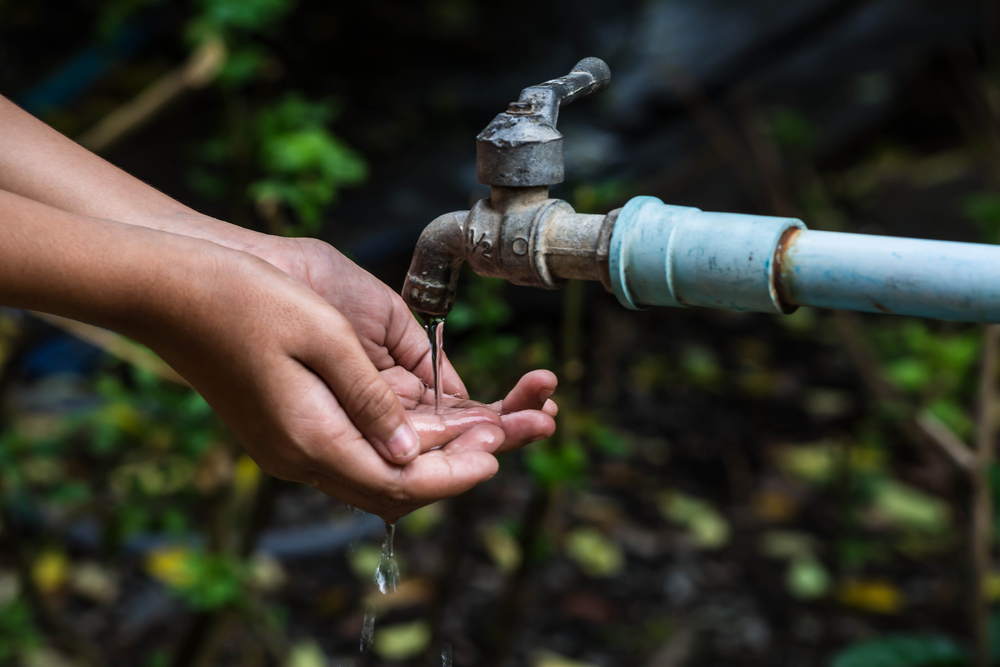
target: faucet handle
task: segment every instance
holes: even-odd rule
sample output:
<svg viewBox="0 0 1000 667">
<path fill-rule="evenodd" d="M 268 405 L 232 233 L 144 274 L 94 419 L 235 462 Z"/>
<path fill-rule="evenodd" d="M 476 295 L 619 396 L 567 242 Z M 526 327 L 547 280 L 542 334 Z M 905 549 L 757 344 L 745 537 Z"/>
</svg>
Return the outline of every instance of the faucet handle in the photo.
<svg viewBox="0 0 1000 667">
<path fill-rule="evenodd" d="M 611 75 L 609 67 L 603 60 L 593 57 L 583 59 L 574 66 L 568 75 L 527 88 L 522 91 L 518 101 L 508 107 L 508 114 L 527 114 L 536 113 L 542 115 L 553 127 L 557 124 L 560 107 L 581 98 L 599 94 L 608 88 L 611 82 Z"/>
<path fill-rule="evenodd" d="M 547 186 L 563 182 L 564 175 L 562 135 L 556 129 L 560 107 L 577 99 L 601 93 L 611 84 L 610 68 L 600 58 L 588 57 L 577 63 L 568 75 L 523 89 L 517 102 L 510 103 L 507 110 L 496 117 L 477 137 L 477 175 L 480 183 L 492 186 L 521 187 Z"/>
</svg>

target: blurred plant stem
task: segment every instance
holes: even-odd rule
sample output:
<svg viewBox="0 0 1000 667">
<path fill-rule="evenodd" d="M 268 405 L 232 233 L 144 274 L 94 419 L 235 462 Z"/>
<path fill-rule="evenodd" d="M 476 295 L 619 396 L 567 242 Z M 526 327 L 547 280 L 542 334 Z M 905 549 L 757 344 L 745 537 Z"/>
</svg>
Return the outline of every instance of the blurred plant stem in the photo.
<svg viewBox="0 0 1000 667">
<path fill-rule="evenodd" d="M 185 386 L 189 386 L 187 382 L 152 351 L 117 333 L 91 325 L 55 315 L 32 311 L 32 315 L 75 336 L 80 339 L 137 368 L 150 372 L 165 380 Z"/>
<path fill-rule="evenodd" d="M 96 153 L 102 153 L 112 148 L 124 138 L 142 127 L 187 94 L 209 85 L 218 75 L 225 63 L 227 56 L 225 43 L 217 36 L 205 40 L 193 50 L 186 63 L 172 70 L 143 90 L 138 95 L 104 117 L 96 125 L 79 136 L 76 142 Z"/>
</svg>

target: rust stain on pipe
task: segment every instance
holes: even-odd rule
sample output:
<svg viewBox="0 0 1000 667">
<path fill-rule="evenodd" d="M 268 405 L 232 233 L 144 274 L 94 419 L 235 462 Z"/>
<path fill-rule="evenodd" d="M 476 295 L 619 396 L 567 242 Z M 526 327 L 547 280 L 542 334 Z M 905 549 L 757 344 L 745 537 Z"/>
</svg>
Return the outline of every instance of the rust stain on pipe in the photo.
<svg viewBox="0 0 1000 667">
<path fill-rule="evenodd" d="M 794 270 L 794 261 L 791 254 L 798 236 L 803 230 L 795 226 L 786 230 L 782 235 L 776 247 L 772 268 L 772 280 L 778 300 L 784 312 L 793 312 L 799 305 L 791 289 L 791 274 Z"/>
</svg>

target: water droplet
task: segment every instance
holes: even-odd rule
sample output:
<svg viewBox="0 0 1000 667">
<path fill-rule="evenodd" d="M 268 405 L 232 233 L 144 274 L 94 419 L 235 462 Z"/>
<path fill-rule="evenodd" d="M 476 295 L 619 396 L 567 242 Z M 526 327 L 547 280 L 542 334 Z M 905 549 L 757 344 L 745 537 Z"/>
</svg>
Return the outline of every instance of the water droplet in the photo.
<svg viewBox="0 0 1000 667">
<path fill-rule="evenodd" d="M 453 662 L 452 655 L 452 648 L 450 644 L 446 643 L 443 646 L 441 651 L 442 667 L 452 667 Z"/>
<path fill-rule="evenodd" d="M 398 584 L 399 574 L 398 566 L 393 557 L 393 542 L 395 525 L 386 523 L 386 538 L 383 544 L 378 565 L 374 577 L 374 581 L 378 586 L 381 593 L 386 594 L 390 592 L 395 592 Z"/>
</svg>

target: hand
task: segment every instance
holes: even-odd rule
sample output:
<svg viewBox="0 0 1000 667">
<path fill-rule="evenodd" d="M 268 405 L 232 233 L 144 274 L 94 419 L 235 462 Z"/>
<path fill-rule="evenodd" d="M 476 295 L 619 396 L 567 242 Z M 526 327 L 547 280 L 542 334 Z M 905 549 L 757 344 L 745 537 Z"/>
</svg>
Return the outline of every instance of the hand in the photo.
<svg viewBox="0 0 1000 667">
<path fill-rule="evenodd" d="M 418 376 L 394 360 L 390 351 L 410 349 L 400 343 L 390 316 L 386 315 L 381 374 L 369 359 L 378 356 L 371 331 L 379 331 L 377 316 L 368 320 L 369 331 L 359 338 L 348 317 L 294 278 L 254 256 L 189 238 L 207 258 L 199 261 L 210 269 L 197 273 L 198 289 L 189 288 L 180 304 L 161 313 L 135 337 L 156 351 L 206 398 L 261 467 L 274 476 L 313 485 L 331 496 L 392 521 L 420 506 L 462 492 L 493 476 L 499 467 L 495 455 L 552 433 L 554 404 L 540 410 L 555 387 L 555 376 L 543 370 L 527 374 L 501 404 L 487 406 L 463 399 L 451 399 L 444 415 L 433 415 L 432 396 Z M 396 408 L 419 434 L 418 449 L 404 466 L 388 462 L 385 441 L 364 432 L 388 420 Z M 366 275 L 358 269 L 344 277 L 350 288 L 378 312 L 374 292 L 361 294 Z M 412 367 L 420 367 L 425 354 L 413 352 Z M 372 290 L 387 288 L 373 279 Z M 398 394 L 380 389 L 387 382 Z"/>
<path fill-rule="evenodd" d="M 433 404 L 433 373 L 428 336 L 397 293 L 328 244 L 312 239 L 293 239 L 260 235 L 242 249 L 264 259 L 308 287 L 337 309 L 352 325 L 370 359 L 408 409 L 422 411 Z M 500 414 L 506 437 L 503 452 L 549 436 L 554 432 L 557 407 L 549 398 L 556 390 L 557 380 L 549 371 L 534 371 L 523 378 L 505 399 L 490 406 Z M 443 366 L 443 390 L 452 400 L 469 398 L 466 388 L 445 354 Z M 402 456 L 375 443 L 376 449 L 389 461 L 403 463 L 413 460 L 417 452 Z M 471 405 L 468 401 L 454 405 Z"/>
<path fill-rule="evenodd" d="M 206 397 L 262 466 L 277 476 L 315 482 L 330 494 L 387 516 L 462 491 L 494 473 L 495 454 L 553 433 L 556 405 L 547 399 L 556 387 L 553 374 L 541 371 L 526 375 L 504 401 L 490 406 L 458 402 L 442 417 L 429 416 L 427 386 L 432 383 L 428 342 L 398 295 L 324 243 L 268 237 L 198 214 L 83 149 L 0 97 L 0 124 L 5 130 L 0 154 L 0 303 L 50 312 L 120 331 L 154 348 Z M 444 389 L 462 400 L 468 397 L 453 367 L 445 363 Z"/>
</svg>

